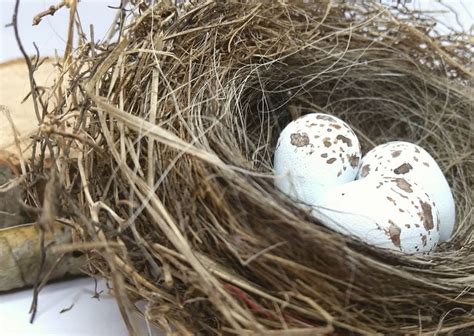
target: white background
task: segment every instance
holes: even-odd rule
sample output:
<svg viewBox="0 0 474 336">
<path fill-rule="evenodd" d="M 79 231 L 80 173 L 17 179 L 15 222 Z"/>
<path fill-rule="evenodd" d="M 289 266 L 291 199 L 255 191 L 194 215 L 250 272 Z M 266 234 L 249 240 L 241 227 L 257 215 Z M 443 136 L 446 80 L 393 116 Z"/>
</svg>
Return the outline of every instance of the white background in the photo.
<svg viewBox="0 0 474 336">
<path fill-rule="evenodd" d="M 47 286 L 40 296 L 38 317 L 34 326 L 28 323 L 29 317 L 28 312 L 31 301 L 32 290 L 25 290 L 13 293 L 0 295 L 0 335 L 128 335 L 113 298 L 107 295 L 105 284 L 101 281 L 99 289 L 104 291 L 100 301 L 93 299 L 94 281 L 90 279 L 80 279 Z M 34 54 L 33 41 L 38 45 L 42 56 L 54 55 L 55 48 L 61 56 L 64 51 L 68 16 L 67 10 L 62 9 L 52 17 L 45 17 L 38 27 L 31 27 L 32 18 L 41 11 L 56 3 L 56 1 L 44 0 L 22 0 L 19 15 L 20 34 L 28 54 Z M 121 0 L 81 0 L 78 9 L 83 27 L 87 27 L 94 20 L 96 40 L 104 37 L 116 12 L 107 6 L 118 6 Z M 17 58 L 21 56 L 15 41 L 12 28 L 5 28 L 6 24 L 11 23 L 14 0 L 0 0 L 0 62 Z M 447 0 L 446 4 L 458 12 L 458 18 L 451 13 L 433 13 L 439 20 L 458 30 L 472 30 L 474 9 L 474 0 Z M 444 6 L 433 0 L 417 0 L 408 5 L 412 8 L 423 9 L 446 10 Z M 71 304 L 75 305 L 70 311 L 60 314 L 61 309 L 68 308 Z M 446 31 L 446 27 L 440 27 L 441 30 Z M 391 0 L 384 0 L 385 4 Z"/>
<path fill-rule="evenodd" d="M 55 1 L 47 0 L 21 0 L 18 19 L 20 36 L 27 52 L 32 55 L 36 52 L 32 44 L 35 42 L 39 48 L 42 56 L 53 56 L 56 48 L 61 56 L 64 51 L 64 46 L 67 39 L 67 30 L 69 15 L 69 11 L 64 8 L 56 12 L 54 16 L 50 16 L 44 17 L 41 23 L 36 26 L 32 26 L 32 20 L 35 15 L 60 2 L 60 0 Z M 78 7 L 79 17 L 86 34 L 90 34 L 88 28 L 91 23 L 94 23 L 94 27 L 96 40 L 104 37 L 107 30 L 110 26 L 116 11 L 107 6 L 119 7 L 121 0 L 82 0 Z M 15 0 L 0 0 L 0 62 L 20 57 L 21 56 L 14 37 L 12 27 L 5 27 L 6 24 L 11 23 Z"/>
<path fill-rule="evenodd" d="M 21 0 L 18 22 L 23 43 L 29 54 L 34 54 L 33 41 L 39 46 L 42 57 L 53 55 L 56 48 L 61 56 L 64 51 L 64 46 L 67 36 L 66 32 L 68 20 L 68 11 L 64 9 L 59 11 L 53 16 L 45 17 L 39 26 L 31 26 L 32 18 L 38 13 L 59 2 L 59 0 L 54 1 L 48 0 Z M 81 0 L 77 9 L 86 34 L 89 34 L 88 27 L 93 21 L 96 39 L 104 37 L 107 30 L 109 28 L 116 11 L 107 6 L 119 7 L 121 0 Z M 12 28 L 5 28 L 5 25 L 11 22 L 14 4 L 15 0 L 0 0 L 0 62 L 19 57 L 19 51 L 12 33 Z M 458 20 L 462 25 L 464 29 L 470 29 L 474 23 L 474 0 L 445 0 L 444 3 L 455 10 L 458 14 Z M 437 10 L 446 10 L 447 8 L 435 0 L 406 0 L 409 8 Z M 452 13 L 434 13 L 439 20 L 459 30 L 460 28 L 455 17 Z M 383 0 L 382 2 L 388 4 L 396 2 L 395 0 Z"/>
</svg>

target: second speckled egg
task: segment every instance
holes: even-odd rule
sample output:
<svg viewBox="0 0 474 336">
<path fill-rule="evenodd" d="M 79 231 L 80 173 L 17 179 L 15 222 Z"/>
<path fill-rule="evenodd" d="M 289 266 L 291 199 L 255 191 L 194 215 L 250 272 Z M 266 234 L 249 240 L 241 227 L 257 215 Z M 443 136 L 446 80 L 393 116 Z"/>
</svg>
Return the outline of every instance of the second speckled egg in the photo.
<svg viewBox="0 0 474 336">
<path fill-rule="evenodd" d="M 449 240 L 453 232 L 455 223 L 455 202 L 449 185 L 441 169 L 433 157 L 423 148 L 413 143 L 398 141 L 394 141 L 375 147 L 364 156 L 361 162 L 361 168 L 356 179 L 362 179 L 372 176 L 391 176 L 407 178 L 419 184 L 428 194 L 435 204 L 439 211 L 440 223 L 440 241 L 443 242 Z"/>
<path fill-rule="evenodd" d="M 438 210 L 423 188 L 416 183 L 401 177 L 384 177 L 378 175 L 331 188 L 313 209 L 313 215 L 329 228 L 346 235 L 353 236 L 373 246 L 394 250 L 409 254 L 431 252 L 436 248 L 439 242 L 439 215 Z"/>
</svg>

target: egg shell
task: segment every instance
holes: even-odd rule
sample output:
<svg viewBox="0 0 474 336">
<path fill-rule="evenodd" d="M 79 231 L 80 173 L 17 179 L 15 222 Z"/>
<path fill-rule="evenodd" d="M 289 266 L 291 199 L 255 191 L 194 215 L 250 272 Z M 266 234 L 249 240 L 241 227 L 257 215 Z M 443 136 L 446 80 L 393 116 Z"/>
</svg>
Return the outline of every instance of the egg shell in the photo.
<svg viewBox="0 0 474 336">
<path fill-rule="evenodd" d="M 274 169 L 276 174 L 275 185 L 283 192 L 297 200 L 304 201 L 309 194 L 313 197 L 323 194 L 327 187 L 346 183 L 355 179 L 358 169 L 361 156 L 360 144 L 355 134 L 345 122 L 338 118 L 330 115 L 318 113 L 304 115 L 288 124 L 281 133 L 278 140 L 274 156 Z"/>
<path fill-rule="evenodd" d="M 380 176 L 389 175 L 404 177 L 413 181 L 420 185 L 428 194 L 436 206 L 439 212 L 440 222 L 440 242 L 448 241 L 451 236 L 454 229 L 455 221 L 455 204 L 451 190 L 447 181 L 443 173 L 435 160 L 428 152 L 418 145 L 408 142 L 396 141 L 380 145 L 368 152 L 362 159 L 357 179 L 361 179 L 376 175 Z"/>
<path fill-rule="evenodd" d="M 436 207 L 422 188 L 413 182 L 401 177 L 386 177 L 376 176 L 334 187 L 324 195 L 323 199 L 318 200 L 319 206 L 313 207 L 312 214 L 326 226 L 338 232 L 356 237 L 368 244 L 378 247 L 400 251 L 409 254 L 427 252 L 434 250 L 439 242 L 439 232 L 436 227 L 439 220 Z"/>
</svg>

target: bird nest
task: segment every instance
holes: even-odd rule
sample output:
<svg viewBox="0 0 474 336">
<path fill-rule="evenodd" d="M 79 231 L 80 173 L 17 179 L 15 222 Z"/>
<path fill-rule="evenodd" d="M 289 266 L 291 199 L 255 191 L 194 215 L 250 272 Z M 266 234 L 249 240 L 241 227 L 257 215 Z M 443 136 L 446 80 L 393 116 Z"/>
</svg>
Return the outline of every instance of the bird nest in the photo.
<svg viewBox="0 0 474 336">
<path fill-rule="evenodd" d="M 66 90 L 56 88 L 58 103 L 50 109 L 38 138 L 38 148 L 52 153 L 55 164 L 45 173 L 56 186 L 45 195 L 58 201 L 45 204 L 42 219 L 53 215 L 76 229 L 74 248 L 88 253 L 87 273 L 109 279 L 129 330 L 134 328 L 129 316 L 137 301 L 144 303 L 143 314 L 147 321 L 169 332 L 204 334 L 342 334 L 467 332 L 474 330 L 473 278 L 474 274 L 472 195 L 474 168 L 472 156 L 472 37 L 454 33 L 444 36 L 435 33 L 433 20 L 403 7 L 384 7 L 376 3 L 336 3 L 325 1 L 308 4 L 294 2 L 212 1 L 174 5 L 166 1 L 151 5 L 141 2 L 121 28 L 116 43 L 100 44 L 85 40 L 64 65 L 64 77 L 69 76 Z M 272 158 L 279 132 L 297 115 L 319 111 L 342 118 L 356 131 L 364 152 L 388 140 L 411 140 L 427 149 L 439 163 L 452 187 L 457 206 L 457 222 L 453 238 L 428 255 L 409 255 L 381 250 L 329 230 L 275 189 Z"/>
</svg>

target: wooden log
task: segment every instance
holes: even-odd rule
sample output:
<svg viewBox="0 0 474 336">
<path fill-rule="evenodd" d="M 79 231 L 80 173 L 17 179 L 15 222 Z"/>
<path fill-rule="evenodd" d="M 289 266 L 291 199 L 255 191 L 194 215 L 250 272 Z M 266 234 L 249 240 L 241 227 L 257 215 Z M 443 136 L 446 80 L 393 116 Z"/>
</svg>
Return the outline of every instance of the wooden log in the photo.
<svg viewBox="0 0 474 336">
<path fill-rule="evenodd" d="M 7 156 L 0 150 L 0 229 L 17 225 L 29 222 L 28 221 L 21 208 L 21 201 L 23 194 L 21 186 L 14 183 L 14 179 L 18 173 L 15 168 L 14 164 L 9 161 Z"/>
<path fill-rule="evenodd" d="M 34 285 L 40 269 L 42 255 L 41 250 L 41 240 L 38 228 L 35 224 L 28 224 L 9 228 L 0 229 L 0 292 Z M 76 275 L 81 274 L 80 268 L 84 265 L 85 259 L 83 256 L 75 257 L 73 253 L 68 253 L 54 268 L 49 278 L 50 280 L 57 279 L 70 275 Z M 72 230 L 59 223 L 54 223 L 52 232 L 45 232 L 45 246 L 64 244 L 70 243 L 72 238 Z M 52 269 L 60 256 L 59 254 L 53 253 L 52 253 L 49 247 L 46 254 L 44 266 L 41 271 L 45 273 Z"/>
</svg>

